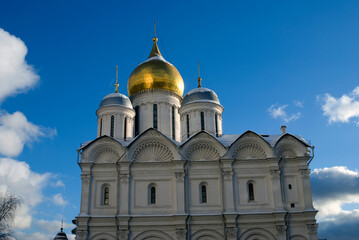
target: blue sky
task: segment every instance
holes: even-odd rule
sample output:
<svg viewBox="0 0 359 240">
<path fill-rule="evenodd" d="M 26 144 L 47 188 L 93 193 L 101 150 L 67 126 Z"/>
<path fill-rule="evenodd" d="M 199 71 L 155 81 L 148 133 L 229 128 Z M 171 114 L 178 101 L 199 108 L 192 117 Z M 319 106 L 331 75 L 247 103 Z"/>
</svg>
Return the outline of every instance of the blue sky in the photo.
<svg viewBox="0 0 359 240">
<path fill-rule="evenodd" d="M 216 91 L 224 108 L 223 123 L 224 134 L 240 134 L 247 130 L 252 130 L 261 134 L 280 134 L 280 125 L 285 124 L 289 133 L 301 135 L 315 145 L 315 157 L 311 165 L 314 202 L 336 211 L 322 210 L 319 216 L 319 236 L 334 239 L 354 239 L 359 233 L 357 229 L 351 235 L 348 231 L 338 238 L 331 229 L 339 229 L 344 224 L 350 226 L 359 223 L 359 178 L 358 167 L 359 145 L 359 27 L 359 1 L 353 1 L 176 1 L 14 1 L 2 1 L 0 9 L 0 64 L 0 131 L 0 142 L 8 144 L 0 148 L 1 169 L 23 169 L 24 179 L 38 179 L 24 187 L 14 183 L 9 172 L 0 171 L 0 191 L 6 187 L 22 193 L 23 188 L 35 188 L 33 192 L 40 196 L 38 200 L 27 203 L 28 211 L 22 214 L 32 218 L 25 224 L 17 223 L 16 231 L 19 237 L 40 239 L 56 232 L 62 218 L 67 224 L 78 214 L 80 197 L 80 170 L 76 163 L 76 150 L 82 142 L 96 138 L 96 110 L 102 98 L 107 94 L 114 91 L 115 65 L 119 66 L 120 92 L 127 94 L 126 86 L 128 77 L 137 65 L 148 57 L 152 45 L 153 21 L 156 20 L 160 49 L 165 58 L 175 65 L 184 79 L 186 92 L 197 86 L 197 61 L 200 60 L 203 85 Z M 9 67 L 3 65 L 11 56 L 19 60 Z M 348 188 L 342 189 L 334 184 L 343 181 L 350 183 Z M 30 192 L 23 199 L 34 199 Z M 319 194 L 321 189 L 327 189 L 326 194 Z M 72 226 L 65 225 L 68 234 Z M 49 225 L 56 229 L 44 229 Z"/>
</svg>

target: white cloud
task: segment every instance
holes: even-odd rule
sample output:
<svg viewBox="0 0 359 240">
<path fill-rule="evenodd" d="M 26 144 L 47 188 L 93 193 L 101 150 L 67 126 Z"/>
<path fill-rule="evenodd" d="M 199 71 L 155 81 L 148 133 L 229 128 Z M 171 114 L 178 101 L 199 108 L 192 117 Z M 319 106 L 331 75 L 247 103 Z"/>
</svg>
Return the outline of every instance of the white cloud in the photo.
<svg viewBox="0 0 359 240">
<path fill-rule="evenodd" d="M 56 129 L 51 129 L 38 126 L 28 121 L 25 115 L 21 112 L 17 112 L 10 114 L 4 111 L 0 111 L 0 154 L 7 156 L 18 156 L 22 152 L 24 144 L 29 143 L 32 141 L 44 136 L 49 137 L 56 135 Z"/>
<path fill-rule="evenodd" d="M 1 28 L 0 29 L 0 95 L 0 103 L 7 97 L 26 91 L 37 83 L 39 77 L 34 71 L 32 67 L 25 62 L 25 57 L 27 54 L 27 48 L 22 40 L 12 35 Z"/>
<path fill-rule="evenodd" d="M 313 197 L 313 203 L 316 209 L 319 210 L 317 217 L 319 224 L 319 231 L 322 237 L 326 237 L 332 239 L 356 239 L 359 233 L 357 226 L 359 223 L 359 209 L 354 208 L 359 205 L 359 173 L 357 170 L 353 171 L 343 166 L 335 166 L 335 167 L 316 169 L 311 173 L 311 182 Z M 353 207 L 347 208 L 348 204 Z"/>
<path fill-rule="evenodd" d="M 7 158 L 0 158 L 0 192 L 3 193 L 9 191 L 22 198 L 22 205 L 19 212 L 16 215 L 14 221 L 14 228 L 29 228 L 31 224 L 32 218 L 31 213 L 31 209 L 33 208 L 43 201 L 43 197 L 42 190 L 46 185 L 48 178 L 49 180 L 50 175 L 49 173 L 39 174 L 31 171 L 29 165 L 26 163 Z"/>
<path fill-rule="evenodd" d="M 348 123 L 352 119 L 356 119 L 355 123 L 358 125 L 359 115 L 359 86 L 357 86 L 351 93 L 342 95 L 340 98 L 336 98 L 327 93 L 323 96 L 318 96 L 317 99 L 323 102 L 322 105 L 323 114 L 329 118 L 329 123 L 338 122 Z"/>
<path fill-rule="evenodd" d="M 54 232 L 59 232 L 62 225 L 62 222 L 59 220 L 45 220 L 41 219 L 36 221 L 35 224 L 39 229 L 42 233 L 43 232 L 50 234 L 54 234 Z M 71 223 L 69 223 L 63 222 L 63 226 L 64 230 L 69 230 L 69 233 L 74 227 L 75 229 L 75 225 Z"/>
<path fill-rule="evenodd" d="M 62 181 L 58 180 L 56 182 L 51 185 L 54 187 L 65 187 L 65 185 Z"/>
<path fill-rule="evenodd" d="M 269 112 L 271 117 L 275 119 L 279 118 L 280 119 L 286 123 L 287 123 L 293 120 L 297 120 L 300 116 L 301 114 L 300 112 L 296 112 L 298 113 L 288 115 L 286 111 L 286 109 L 288 106 L 287 104 L 285 105 L 274 104 L 269 107 L 268 112 Z"/>
<path fill-rule="evenodd" d="M 48 240 L 54 238 L 54 236 L 49 236 L 49 235 L 38 232 L 29 233 L 19 232 L 15 232 L 14 235 L 16 239 L 36 240 Z"/>
<path fill-rule="evenodd" d="M 64 199 L 60 193 L 57 194 L 53 196 L 53 201 L 56 205 L 63 206 L 67 205 L 69 203 L 65 200 Z"/>
<path fill-rule="evenodd" d="M 294 104 L 296 107 L 303 108 L 304 106 L 304 102 L 296 100 L 295 99 Z"/>
</svg>

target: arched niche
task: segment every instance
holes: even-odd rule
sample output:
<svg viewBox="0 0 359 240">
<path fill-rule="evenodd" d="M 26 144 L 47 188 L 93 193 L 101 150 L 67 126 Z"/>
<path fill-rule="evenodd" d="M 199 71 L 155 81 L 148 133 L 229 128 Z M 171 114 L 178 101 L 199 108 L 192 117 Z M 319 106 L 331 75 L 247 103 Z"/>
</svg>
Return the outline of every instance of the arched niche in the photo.
<svg viewBox="0 0 359 240">
<path fill-rule="evenodd" d="M 118 161 L 125 152 L 125 148 L 119 142 L 114 139 L 107 136 L 102 136 L 84 147 L 82 153 L 81 158 L 81 162 L 85 162 L 106 163 L 114 163 Z"/>
<path fill-rule="evenodd" d="M 172 238 L 167 234 L 161 231 L 157 230 L 150 230 L 141 233 L 134 238 L 134 240 L 172 240 Z"/>
<path fill-rule="evenodd" d="M 289 158 L 293 158 L 305 156 L 309 156 L 308 149 L 309 146 L 310 148 L 310 145 L 294 136 L 290 134 L 285 134 L 279 138 L 275 145 L 275 150 L 276 154 L 278 157 Z"/>
<path fill-rule="evenodd" d="M 192 233 L 191 239 L 194 240 L 219 240 L 224 239 L 224 238 L 221 234 L 214 230 L 207 229 L 203 229 L 198 231 L 193 234 Z"/>
<path fill-rule="evenodd" d="M 91 240 L 116 240 L 116 238 L 110 234 L 108 233 L 98 233 L 96 234 L 89 239 Z"/>
<path fill-rule="evenodd" d="M 178 160 L 182 158 L 178 152 L 178 148 L 176 144 L 171 140 L 167 137 L 158 131 L 154 129 L 148 129 L 134 140 L 128 147 L 128 153 L 127 157 L 128 161 L 135 162 L 170 162 L 173 160 Z"/>
<path fill-rule="evenodd" d="M 232 158 L 237 160 L 256 159 L 263 159 L 270 158 L 274 157 L 274 152 L 272 148 L 267 141 L 264 140 L 261 136 L 256 133 L 252 131 L 246 131 L 232 143 L 230 147 L 228 152 L 227 157 Z"/>
<path fill-rule="evenodd" d="M 240 235 L 239 239 L 242 240 L 274 240 L 276 239 L 271 233 L 264 229 L 258 228 L 252 228 L 245 231 L 245 232 Z"/>
<path fill-rule="evenodd" d="M 306 240 L 308 239 L 303 236 L 299 235 L 294 235 L 290 237 L 290 240 Z"/>
<path fill-rule="evenodd" d="M 193 136 L 182 145 L 180 149 L 181 154 L 187 159 L 191 161 L 218 160 L 222 156 L 226 154 L 226 148 L 215 138 L 210 134 L 204 131 L 198 133 Z"/>
</svg>

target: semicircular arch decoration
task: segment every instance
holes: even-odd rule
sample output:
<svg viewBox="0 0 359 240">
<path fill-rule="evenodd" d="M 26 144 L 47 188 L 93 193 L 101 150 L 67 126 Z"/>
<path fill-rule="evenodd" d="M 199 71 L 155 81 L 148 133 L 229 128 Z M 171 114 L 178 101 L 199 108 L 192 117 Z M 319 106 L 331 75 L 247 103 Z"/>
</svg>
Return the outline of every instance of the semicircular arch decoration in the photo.
<svg viewBox="0 0 359 240">
<path fill-rule="evenodd" d="M 90 240 L 116 240 L 116 238 L 110 234 L 106 233 L 99 233 L 90 238 Z"/>
<path fill-rule="evenodd" d="M 190 160 L 217 160 L 220 158 L 220 154 L 217 149 L 212 146 L 208 144 L 202 143 L 197 143 L 189 148 L 186 153 L 186 158 Z"/>
<path fill-rule="evenodd" d="M 253 228 L 246 230 L 240 237 L 239 239 L 242 240 L 276 240 L 276 239 L 271 233 L 264 229 L 258 228 Z"/>
<path fill-rule="evenodd" d="M 115 162 L 120 158 L 120 154 L 112 145 L 108 144 L 102 144 L 93 149 L 89 155 L 89 161 L 91 162 L 104 163 L 108 163 Z"/>
<path fill-rule="evenodd" d="M 297 156 L 295 150 L 289 145 L 281 145 L 283 146 L 278 146 L 277 150 L 277 154 L 279 157 L 290 158 L 295 158 Z"/>
<path fill-rule="evenodd" d="M 173 160 L 173 155 L 170 149 L 165 145 L 159 142 L 155 141 L 149 141 L 151 142 L 146 142 L 140 145 L 134 152 L 132 156 L 132 161 L 141 162 L 169 162 Z"/>
<path fill-rule="evenodd" d="M 141 233 L 134 238 L 134 240 L 168 240 L 172 240 L 172 238 L 167 234 L 161 231 L 157 230 L 150 230 Z"/>
<path fill-rule="evenodd" d="M 220 240 L 225 238 L 221 235 L 221 234 L 214 230 L 207 229 L 203 229 L 198 231 L 193 234 L 192 233 L 191 239 L 194 240 Z"/>
<path fill-rule="evenodd" d="M 244 143 L 242 143 L 237 147 L 232 156 L 235 159 L 265 159 L 267 156 L 264 150 L 258 145 L 254 143 L 248 142 Z"/>
</svg>

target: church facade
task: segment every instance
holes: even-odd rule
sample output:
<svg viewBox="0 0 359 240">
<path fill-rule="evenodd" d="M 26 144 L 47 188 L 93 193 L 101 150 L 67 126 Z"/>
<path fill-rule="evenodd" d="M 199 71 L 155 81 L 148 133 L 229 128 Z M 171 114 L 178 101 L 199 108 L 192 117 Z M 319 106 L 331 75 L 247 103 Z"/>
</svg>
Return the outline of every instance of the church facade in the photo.
<svg viewBox="0 0 359 240">
<path fill-rule="evenodd" d="M 287 133 L 284 125 L 279 135 L 262 135 L 252 131 L 247 131 L 240 135 L 228 135 L 222 133 L 222 116 L 223 108 L 215 92 L 201 86 L 200 76 L 198 80 L 198 88 L 191 90 L 183 97 L 184 85 L 182 77 L 175 67 L 163 58 L 157 46 L 157 38 L 153 37 L 154 44 L 149 58 L 135 68 L 128 81 L 128 97 L 118 92 L 118 82 L 115 92 L 104 97 L 96 113 L 98 117 L 97 139 L 82 144 L 78 151 L 78 163 L 81 169 L 82 188 L 80 213 L 76 218 L 76 240 L 113 240 L 117 239 L 150 240 L 158 239 L 163 240 L 181 239 L 206 240 L 218 239 L 265 240 L 285 239 L 298 240 L 317 240 L 317 226 L 315 218 L 317 211 L 313 209 L 308 166 L 313 157 L 313 147 L 301 137 Z"/>
</svg>

